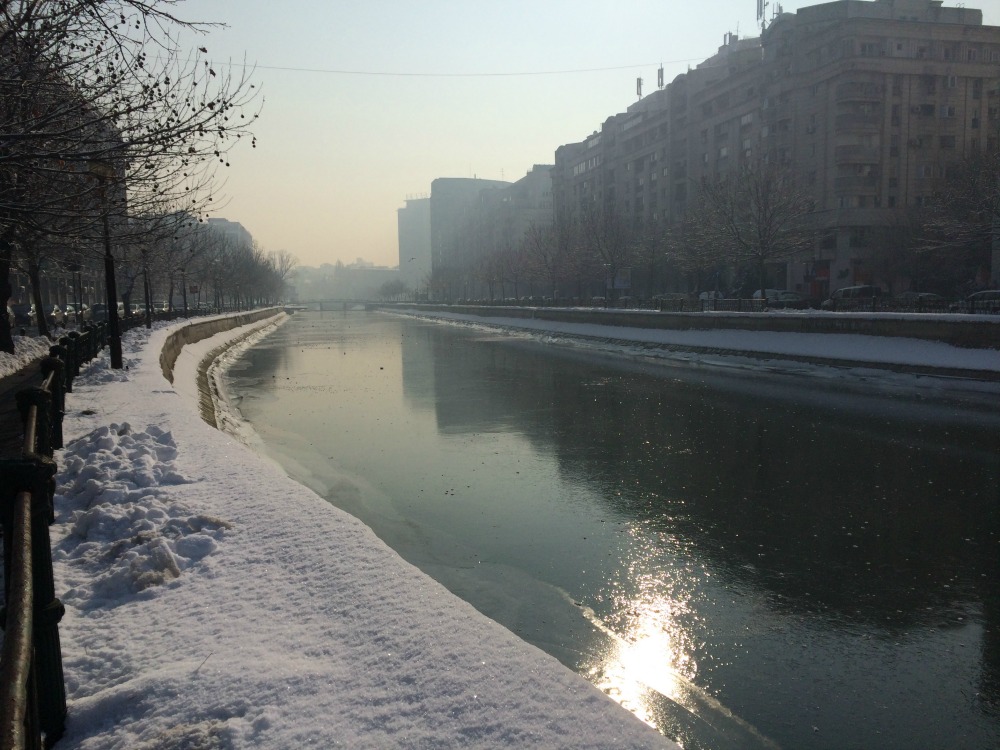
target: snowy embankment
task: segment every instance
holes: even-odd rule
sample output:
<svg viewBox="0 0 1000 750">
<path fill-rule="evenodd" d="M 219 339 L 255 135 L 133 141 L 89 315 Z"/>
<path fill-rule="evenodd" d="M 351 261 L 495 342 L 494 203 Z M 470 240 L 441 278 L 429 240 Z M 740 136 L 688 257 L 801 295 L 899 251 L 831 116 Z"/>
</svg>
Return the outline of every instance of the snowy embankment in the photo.
<svg viewBox="0 0 1000 750">
<path fill-rule="evenodd" d="M 967 348 L 941 342 L 909 338 L 835 333 L 797 333 L 774 331 L 675 329 L 661 329 L 497 316 L 484 317 L 470 314 L 400 308 L 387 313 L 529 335 L 553 343 L 584 343 L 592 348 L 624 354 L 668 360 L 705 362 L 705 358 L 718 355 L 726 357 L 729 366 L 738 366 L 739 356 L 753 357 L 758 367 L 762 359 L 812 362 L 829 364 L 838 363 L 852 367 L 890 367 L 902 370 L 909 368 L 1000 375 L 1000 327 L 991 348 Z M 954 321 L 957 315 L 943 320 Z M 990 315 L 990 321 L 1000 319 Z"/>
<path fill-rule="evenodd" d="M 193 383 L 201 356 L 247 331 L 241 328 L 184 348 L 175 370 L 176 389 L 161 375 L 157 356 L 171 328 L 131 330 L 125 337 L 127 371 L 109 370 L 106 354 L 86 367 L 67 400 L 66 448 L 58 453 L 57 520 L 52 530 L 57 592 L 67 607 L 61 629 L 70 718 L 60 748 L 135 748 L 448 747 L 634 748 L 674 747 L 581 678 L 473 609 L 397 556 L 358 520 L 338 510 L 232 438 L 209 427 L 199 417 Z"/>
<path fill-rule="evenodd" d="M 31 363 L 48 355 L 51 344 L 49 340 L 42 337 L 37 338 L 31 337 L 14 336 L 15 353 L 11 355 L 6 353 L 0 353 L 0 377 L 5 377 L 15 373 Z"/>
</svg>

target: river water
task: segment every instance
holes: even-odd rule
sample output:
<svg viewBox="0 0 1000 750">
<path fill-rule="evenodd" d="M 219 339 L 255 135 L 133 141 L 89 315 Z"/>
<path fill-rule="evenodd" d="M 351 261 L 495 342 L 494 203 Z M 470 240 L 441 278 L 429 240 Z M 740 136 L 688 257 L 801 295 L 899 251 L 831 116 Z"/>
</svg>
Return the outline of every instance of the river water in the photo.
<svg viewBox="0 0 1000 750">
<path fill-rule="evenodd" d="M 653 366 L 517 337 L 379 314 L 298 313 L 235 363 L 226 384 L 269 452 L 292 476 L 363 521 L 402 556 L 486 614 L 580 673 L 637 715 L 688 748 L 881 748 L 1000 748 L 1000 405 L 954 403 L 915 390 L 880 391 L 859 381 L 853 390 L 822 379 L 714 368 Z"/>
</svg>

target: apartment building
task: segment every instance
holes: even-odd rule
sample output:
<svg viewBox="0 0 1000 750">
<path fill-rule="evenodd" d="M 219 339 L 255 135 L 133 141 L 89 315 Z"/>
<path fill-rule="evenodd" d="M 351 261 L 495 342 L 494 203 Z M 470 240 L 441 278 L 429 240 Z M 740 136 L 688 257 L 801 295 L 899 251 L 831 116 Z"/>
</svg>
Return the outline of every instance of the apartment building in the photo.
<svg viewBox="0 0 1000 750">
<path fill-rule="evenodd" d="M 612 209 L 638 225 L 677 224 L 697 197 L 699 184 L 761 157 L 787 164 L 815 199 L 816 245 L 811 256 L 780 269 L 787 287 L 821 298 L 834 289 L 860 283 L 889 283 L 877 277 L 880 246 L 907 208 L 921 206 L 944 177 L 970 155 L 1000 146 L 1000 27 L 984 27 L 980 9 L 944 7 L 942 0 L 838 0 L 778 15 L 758 38 L 741 39 L 729 34 L 716 54 L 608 120 L 587 139 L 558 148 L 552 174 L 556 221 L 573 221 L 597 208 Z"/>
</svg>

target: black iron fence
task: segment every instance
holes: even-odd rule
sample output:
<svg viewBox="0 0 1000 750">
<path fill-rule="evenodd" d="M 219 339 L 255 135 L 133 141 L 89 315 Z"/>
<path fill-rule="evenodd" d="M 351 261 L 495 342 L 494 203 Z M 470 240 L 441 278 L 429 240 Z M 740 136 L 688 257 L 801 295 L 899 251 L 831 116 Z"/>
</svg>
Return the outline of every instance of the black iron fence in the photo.
<svg viewBox="0 0 1000 750">
<path fill-rule="evenodd" d="M 0 522 L 3 528 L 5 605 L 3 615 L 5 635 L 0 661 L 0 748 L 11 749 L 51 747 L 64 733 L 67 708 L 58 626 L 65 609 L 55 595 L 49 528 L 54 521 L 54 502 L 56 465 L 52 457 L 54 450 L 61 447 L 67 362 L 57 356 L 49 356 L 41 364 L 44 380 L 42 386 L 23 389 L 15 395 L 24 427 L 21 456 L 0 459 Z"/>
</svg>

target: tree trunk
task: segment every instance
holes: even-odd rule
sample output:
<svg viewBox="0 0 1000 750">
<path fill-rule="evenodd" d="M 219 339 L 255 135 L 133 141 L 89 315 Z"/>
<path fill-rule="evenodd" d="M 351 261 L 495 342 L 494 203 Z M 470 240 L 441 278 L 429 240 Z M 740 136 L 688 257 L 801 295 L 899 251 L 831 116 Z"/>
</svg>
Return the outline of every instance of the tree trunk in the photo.
<svg viewBox="0 0 1000 750">
<path fill-rule="evenodd" d="M 766 282 L 766 265 L 763 257 L 761 257 L 759 261 L 759 277 L 761 294 L 761 298 L 765 307 L 767 307 Z"/>
<path fill-rule="evenodd" d="M 0 245 L 0 296 L 3 300 L 4 306 L 4 312 L 0 321 L 0 351 L 14 355 L 15 351 L 12 333 L 11 322 L 6 311 L 7 305 L 12 293 L 10 281 L 11 255 L 11 247 L 9 242 L 3 241 Z"/>
<path fill-rule="evenodd" d="M 35 261 L 29 261 L 28 266 L 28 273 L 31 289 L 32 300 L 35 306 L 36 313 L 35 317 L 39 335 L 47 337 L 49 336 L 47 316 L 41 299 L 40 278 L 40 265 Z"/>
</svg>

